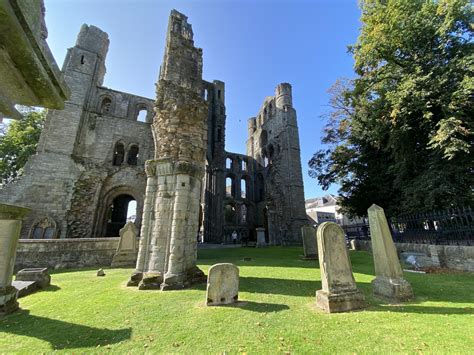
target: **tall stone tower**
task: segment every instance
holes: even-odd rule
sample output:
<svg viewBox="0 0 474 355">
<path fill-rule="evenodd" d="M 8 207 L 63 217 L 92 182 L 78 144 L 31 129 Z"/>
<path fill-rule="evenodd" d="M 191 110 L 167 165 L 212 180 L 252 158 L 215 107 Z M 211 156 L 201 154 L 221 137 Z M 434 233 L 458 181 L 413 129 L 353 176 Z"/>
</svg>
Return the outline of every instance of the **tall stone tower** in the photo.
<svg viewBox="0 0 474 355">
<path fill-rule="evenodd" d="M 128 285 L 135 285 L 139 282 L 139 289 L 161 288 L 162 290 L 182 288 L 196 281 L 203 280 L 204 274 L 196 266 L 200 200 L 202 181 L 204 175 L 207 132 L 208 106 L 203 97 L 202 66 L 202 50 L 194 47 L 192 28 L 183 14 L 173 10 L 170 16 L 164 57 L 157 86 L 157 96 L 155 106 L 156 115 L 152 127 L 155 143 L 155 159 L 146 162 L 147 184 L 140 244 L 136 270 Z"/>
<path fill-rule="evenodd" d="M 300 227 L 307 224 L 305 208 L 298 128 L 296 112 L 292 103 L 292 86 L 287 83 L 280 83 L 275 90 L 275 96 L 266 98 L 257 116 L 248 121 L 249 137 L 247 144 L 247 154 L 255 159 L 263 166 L 264 183 L 264 199 L 258 205 L 258 212 L 263 215 L 263 224 L 266 229 L 269 244 L 286 245 L 301 244 Z"/>
</svg>

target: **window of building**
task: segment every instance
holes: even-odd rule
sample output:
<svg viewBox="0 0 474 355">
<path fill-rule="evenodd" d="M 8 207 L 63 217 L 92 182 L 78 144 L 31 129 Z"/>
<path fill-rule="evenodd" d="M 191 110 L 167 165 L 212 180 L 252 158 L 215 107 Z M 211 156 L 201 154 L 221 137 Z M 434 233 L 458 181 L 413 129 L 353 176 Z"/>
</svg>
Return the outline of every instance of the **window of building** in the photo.
<svg viewBox="0 0 474 355">
<path fill-rule="evenodd" d="M 34 224 L 30 232 L 30 239 L 53 239 L 57 238 L 57 228 L 56 224 L 54 220 L 48 217 L 44 217 L 35 223 Z"/>
<path fill-rule="evenodd" d="M 242 178 L 241 181 L 241 198 L 247 198 L 248 196 L 248 180 L 246 178 Z"/>
<path fill-rule="evenodd" d="M 122 143 L 118 142 L 115 146 L 113 160 L 112 164 L 115 166 L 119 166 L 123 164 L 124 160 L 125 152 L 124 146 Z"/>
<path fill-rule="evenodd" d="M 139 108 L 137 111 L 136 120 L 140 122 L 146 122 L 147 117 L 148 113 L 147 109 L 145 108 Z"/>
<path fill-rule="evenodd" d="M 228 176 L 226 179 L 226 196 L 229 197 L 235 197 L 235 191 L 234 182 L 232 177 Z"/>
<path fill-rule="evenodd" d="M 132 145 L 128 151 L 127 162 L 128 165 L 137 165 L 138 161 L 138 156 L 139 150 L 138 146 L 134 145 Z"/>
<path fill-rule="evenodd" d="M 226 159 L 226 168 L 228 169 L 232 169 L 233 162 L 232 158 L 228 157 Z"/>
</svg>

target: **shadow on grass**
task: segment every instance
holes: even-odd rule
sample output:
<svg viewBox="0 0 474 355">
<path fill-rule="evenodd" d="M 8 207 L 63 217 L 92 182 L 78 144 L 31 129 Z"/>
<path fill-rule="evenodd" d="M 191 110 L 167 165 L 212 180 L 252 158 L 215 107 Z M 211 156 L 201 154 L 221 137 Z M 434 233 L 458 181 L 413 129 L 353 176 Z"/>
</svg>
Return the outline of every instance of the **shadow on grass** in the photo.
<svg viewBox="0 0 474 355">
<path fill-rule="evenodd" d="M 319 281 L 284 279 L 273 278 L 251 277 L 240 277 L 239 282 L 239 289 L 244 292 L 268 294 L 275 294 L 293 296 L 301 296 L 306 297 L 315 295 L 315 291 L 321 288 L 321 282 Z"/>
<path fill-rule="evenodd" d="M 131 338 L 131 328 L 117 329 L 119 330 L 104 329 L 75 324 L 59 320 L 32 315 L 27 310 L 21 310 L 0 320 L 0 331 L 7 333 L 40 339 L 49 342 L 51 346 L 54 350 L 92 347 L 103 346 L 110 344 L 114 344 Z"/>
<path fill-rule="evenodd" d="M 239 307 L 241 309 L 254 312 L 267 313 L 283 311 L 283 310 L 287 310 L 290 308 L 288 305 L 282 304 L 267 303 L 263 303 L 248 301 L 242 300 L 244 301 L 239 301 L 235 307 Z"/>
<path fill-rule="evenodd" d="M 415 303 L 410 303 L 395 305 L 376 305 L 367 309 L 367 311 L 376 312 L 387 312 L 387 311 L 399 313 L 407 313 L 428 314 L 451 315 L 465 315 L 469 314 L 474 315 L 474 308 L 468 307 L 460 308 L 450 307 L 446 307 L 438 306 L 440 307 L 417 305 L 415 301 Z"/>
<path fill-rule="evenodd" d="M 47 286 L 47 287 L 43 289 L 39 289 L 39 291 L 44 292 L 55 292 L 61 290 L 61 288 L 59 286 L 55 285 L 51 285 Z"/>
</svg>

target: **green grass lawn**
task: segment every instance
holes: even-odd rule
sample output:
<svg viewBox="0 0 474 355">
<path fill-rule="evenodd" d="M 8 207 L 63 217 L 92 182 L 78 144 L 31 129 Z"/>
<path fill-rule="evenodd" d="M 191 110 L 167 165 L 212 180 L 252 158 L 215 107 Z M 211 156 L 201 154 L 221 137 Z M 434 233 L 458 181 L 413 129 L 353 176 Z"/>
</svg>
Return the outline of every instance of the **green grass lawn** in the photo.
<svg viewBox="0 0 474 355">
<path fill-rule="evenodd" d="M 94 269 L 56 272 L 52 275 L 52 285 L 48 290 L 20 299 L 21 311 L 0 319 L 0 353 L 47 353 L 55 350 L 68 353 L 138 353 L 173 352 L 196 353 L 316 353 L 390 353 L 394 352 L 474 353 L 474 277 L 472 273 L 434 274 L 405 274 L 406 279 L 412 284 L 416 297 L 415 301 L 401 305 L 388 305 L 372 297 L 370 283 L 374 276 L 372 257 L 366 252 L 350 252 L 354 273 L 359 287 L 366 296 L 368 307 L 365 311 L 335 314 L 325 314 L 315 308 L 315 291 L 321 288 L 319 266 L 315 261 L 300 261 L 301 248 L 274 248 L 261 249 L 251 248 L 200 250 L 198 264 L 206 272 L 210 265 L 219 262 L 232 262 L 240 267 L 240 302 L 238 306 L 205 307 L 205 284 L 181 291 L 142 291 L 124 286 L 132 269 L 106 269 L 106 277 L 98 278 Z M 251 261 L 243 261 L 243 257 L 251 257 Z"/>
</svg>

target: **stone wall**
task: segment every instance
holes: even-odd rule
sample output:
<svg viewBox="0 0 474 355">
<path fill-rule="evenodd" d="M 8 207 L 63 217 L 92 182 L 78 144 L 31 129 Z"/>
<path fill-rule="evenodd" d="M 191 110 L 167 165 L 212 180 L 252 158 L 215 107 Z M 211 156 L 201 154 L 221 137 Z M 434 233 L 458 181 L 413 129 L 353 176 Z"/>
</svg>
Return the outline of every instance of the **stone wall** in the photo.
<svg viewBox="0 0 474 355">
<path fill-rule="evenodd" d="M 20 240 L 18 244 L 15 266 L 15 272 L 23 268 L 46 267 L 53 269 L 93 267 L 103 267 L 110 266 L 113 256 L 118 246 L 119 238 L 83 238 L 79 239 L 65 239 L 43 240 Z"/>
<path fill-rule="evenodd" d="M 456 270 L 474 272 L 474 246 L 435 245 L 408 243 L 395 243 L 396 248 L 399 255 L 405 252 L 410 252 L 424 254 L 417 257 L 417 262 L 423 267 L 439 267 L 452 269 Z M 371 241 L 356 240 L 356 250 L 362 250 L 372 252 Z"/>
</svg>

